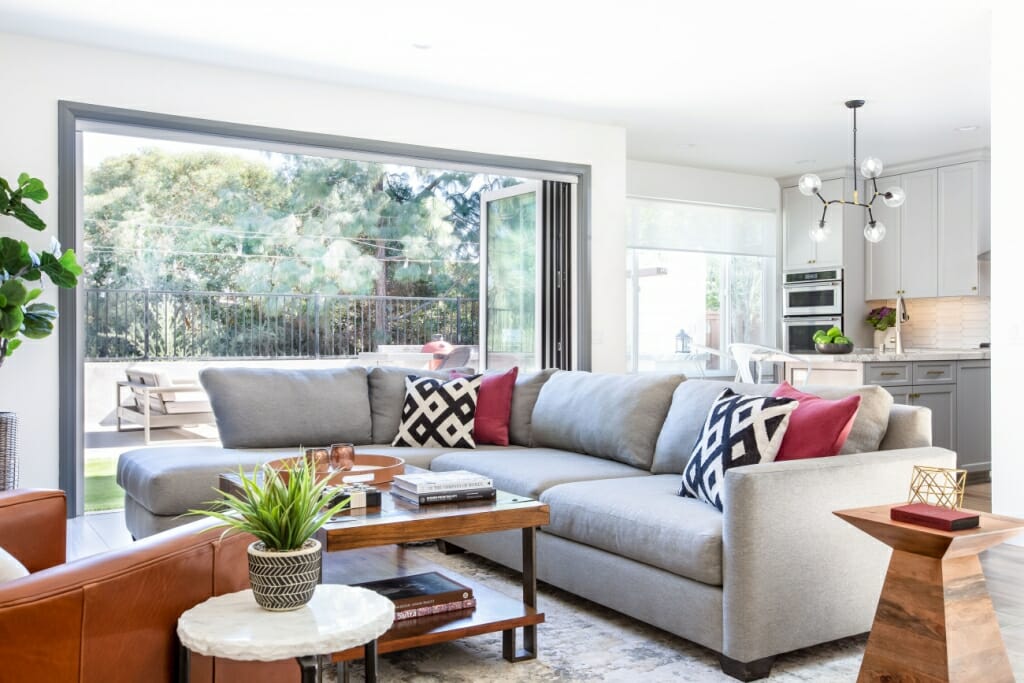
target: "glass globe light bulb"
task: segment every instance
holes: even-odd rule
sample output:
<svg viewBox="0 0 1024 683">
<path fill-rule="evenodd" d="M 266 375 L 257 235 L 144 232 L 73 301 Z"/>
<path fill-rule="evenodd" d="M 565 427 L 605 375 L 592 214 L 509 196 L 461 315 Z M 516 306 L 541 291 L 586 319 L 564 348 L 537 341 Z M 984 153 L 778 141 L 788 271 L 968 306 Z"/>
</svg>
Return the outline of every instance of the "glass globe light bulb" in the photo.
<svg viewBox="0 0 1024 683">
<path fill-rule="evenodd" d="M 904 190 L 898 186 L 893 186 L 886 189 L 882 194 L 882 198 L 885 205 L 891 208 L 896 208 L 902 205 L 905 201 L 906 195 Z"/>
<path fill-rule="evenodd" d="M 818 221 L 809 229 L 809 235 L 812 241 L 817 242 L 824 242 L 831 233 L 831 226 L 824 221 Z"/>
<path fill-rule="evenodd" d="M 875 157 L 868 157 L 863 160 L 860 169 L 863 176 L 867 178 L 876 178 L 881 175 L 883 168 L 883 162 L 879 159 Z"/>
<path fill-rule="evenodd" d="M 814 174 L 805 174 L 798 180 L 798 188 L 801 193 L 806 196 L 811 196 L 820 190 L 822 183 L 820 177 Z"/>
<path fill-rule="evenodd" d="M 886 234 L 886 226 L 880 221 L 876 220 L 867 224 L 864 229 L 864 235 L 865 239 L 872 243 L 877 243 L 883 240 Z"/>
</svg>

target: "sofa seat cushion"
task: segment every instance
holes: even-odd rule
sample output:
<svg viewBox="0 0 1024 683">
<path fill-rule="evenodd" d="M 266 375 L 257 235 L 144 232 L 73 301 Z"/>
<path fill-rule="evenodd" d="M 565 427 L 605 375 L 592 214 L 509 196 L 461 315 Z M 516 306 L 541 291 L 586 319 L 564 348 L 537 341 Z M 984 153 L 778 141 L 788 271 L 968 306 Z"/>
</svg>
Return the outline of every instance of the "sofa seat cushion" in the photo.
<svg viewBox="0 0 1024 683">
<path fill-rule="evenodd" d="M 722 550 L 723 514 L 713 507 L 695 499 L 679 497 L 679 476 L 666 474 L 622 479 L 578 482 L 555 486 L 543 492 L 539 499 L 550 506 L 550 523 L 544 531 L 625 557 L 710 585 L 722 585 Z"/>
<path fill-rule="evenodd" d="M 436 471 L 467 470 L 493 478 L 495 488 L 515 494 L 536 498 L 548 488 L 569 482 L 597 479 L 614 479 L 649 476 L 649 472 L 617 462 L 573 452 L 546 448 L 517 449 L 513 447 L 503 448 L 489 447 L 473 451 L 449 452 L 434 459 L 429 468 Z"/>
<path fill-rule="evenodd" d="M 534 445 L 583 453 L 650 470 L 658 436 L 670 407 L 674 391 L 685 378 L 679 374 L 642 374 L 632 375 L 598 374 L 580 371 L 567 371 L 554 374 L 541 389 L 534 411 L 532 425 Z"/>
<path fill-rule="evenodd" d="M 210 367 L 200 371 L 200 380 L 210 399 L 222 444 L 228 448 L 263 448 L 290 447 L 298 444 L 313 446 L 342 442 L 364 444 L 372 442 L 372 423 L 367 374 L 363 367 L 317 368 L 295 369 L 235 367 Z"/>
<path fill-rule="evenodd" d="M 237 471 L 240 466 L 248 470 L 266 461 L 296 455 L 298 451 L 296 447 L 269 449 L 228 449 L 211 446 L 183 446 L 139 449 L 122 453 L 118 460 L 116 480 L 129 496 L 152 513 L 159 515 L 179 515 L 190 509 L 201 507 L 219 497 L 216 491 L 220 473 Z"/>
<path fill-rule="evenodd" d="M 409 447 L 393 446 L 389 444 L 372 444 L 374 445 L 356 446 L 356 454 L 363 454 L 386 455 L 402 458 L 407 465 L 428 469 L 432 461 L 441 455 L 451 452 L 473 452 L 469 449 L 458 449 L 434 447 Z"/>
</svg>

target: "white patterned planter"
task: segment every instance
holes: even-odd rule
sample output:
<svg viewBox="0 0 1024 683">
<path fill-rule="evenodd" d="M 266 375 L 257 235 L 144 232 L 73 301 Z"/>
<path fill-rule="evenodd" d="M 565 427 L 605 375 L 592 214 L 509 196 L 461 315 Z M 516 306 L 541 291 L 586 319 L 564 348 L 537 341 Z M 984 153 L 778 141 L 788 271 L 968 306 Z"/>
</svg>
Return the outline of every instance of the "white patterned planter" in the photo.
<svg viewBox="0 0 1024 683">
<path fill-rule="evenodd" d="M 265 609 L 276 611 L 284 611 L 298 609 L 309 602 L 320 579 L 322 550 L 320 542 L 314 539 L 308 539 L 301 549 L 290 551 L 268 551 L 262 541 L 253 542 L 248 548 L 249 572 L 255 602 Z"/>
</svg>

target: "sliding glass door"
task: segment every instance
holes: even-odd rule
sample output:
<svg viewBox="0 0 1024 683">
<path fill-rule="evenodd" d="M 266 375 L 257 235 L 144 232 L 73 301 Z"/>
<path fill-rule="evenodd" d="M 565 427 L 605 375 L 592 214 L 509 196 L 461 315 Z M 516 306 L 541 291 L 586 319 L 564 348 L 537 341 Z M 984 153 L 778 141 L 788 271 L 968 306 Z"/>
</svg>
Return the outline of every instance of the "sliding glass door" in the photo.
<svg viewBox="0 0 1024 683">
<path fill-rule="evenodd" d="M 518 366 L 522 369 L 535 369 L 540 367 L 539 352 L 541 348 L 539 314 L 542 309 L 539 260 L 541 228 L 541 183 L 526 182 L 515 186 L 481 193 L 481 247 L 480 308 L 481 314 L 480 355 L 482 368 L 505 369 Z"/>
</svg>

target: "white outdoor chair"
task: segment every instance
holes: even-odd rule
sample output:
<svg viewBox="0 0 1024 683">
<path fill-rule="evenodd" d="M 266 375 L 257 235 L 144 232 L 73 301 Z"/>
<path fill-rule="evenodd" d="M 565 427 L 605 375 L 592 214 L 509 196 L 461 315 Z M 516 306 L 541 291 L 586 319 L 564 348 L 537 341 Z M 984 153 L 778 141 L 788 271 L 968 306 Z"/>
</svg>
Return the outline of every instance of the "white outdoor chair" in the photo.
<svg viewBox="0 0 1024 683">
<path fill-rule="evenodd" d="M 166 372 L 128 368 L 126 372 L 127 379 L 117 381 L 117 431 L 124 431 L 122 423 L 126 421 L 143 426 L 145 444 L 150 444 L 151 428 L 207 424 L 214 424 L 215 420 L 210 404 L 201 385 L 192 380 L 172 380 Z M 132 396 L 130 402 L 125 402 L 122 391 L 126 388 L 131 391 Z"/>
<path fill-rule="evenodd" d="M 808 384 L 812 370 L 811 364 L 805 360 L 781 350 L 755 344 L 735 343 L 729 345 L 728 350 L 737 366 L 737 371 L 734 381 L 749 383 L 762 383 L 763 373 L 763 363 L 768 362 L 782 362 L 798 364 L 806 368 L 806 374 L 801 385 Z M 751 370 L 751 364 L 755 364 L 757 369 L 756 381 Z"/>
</svg>

